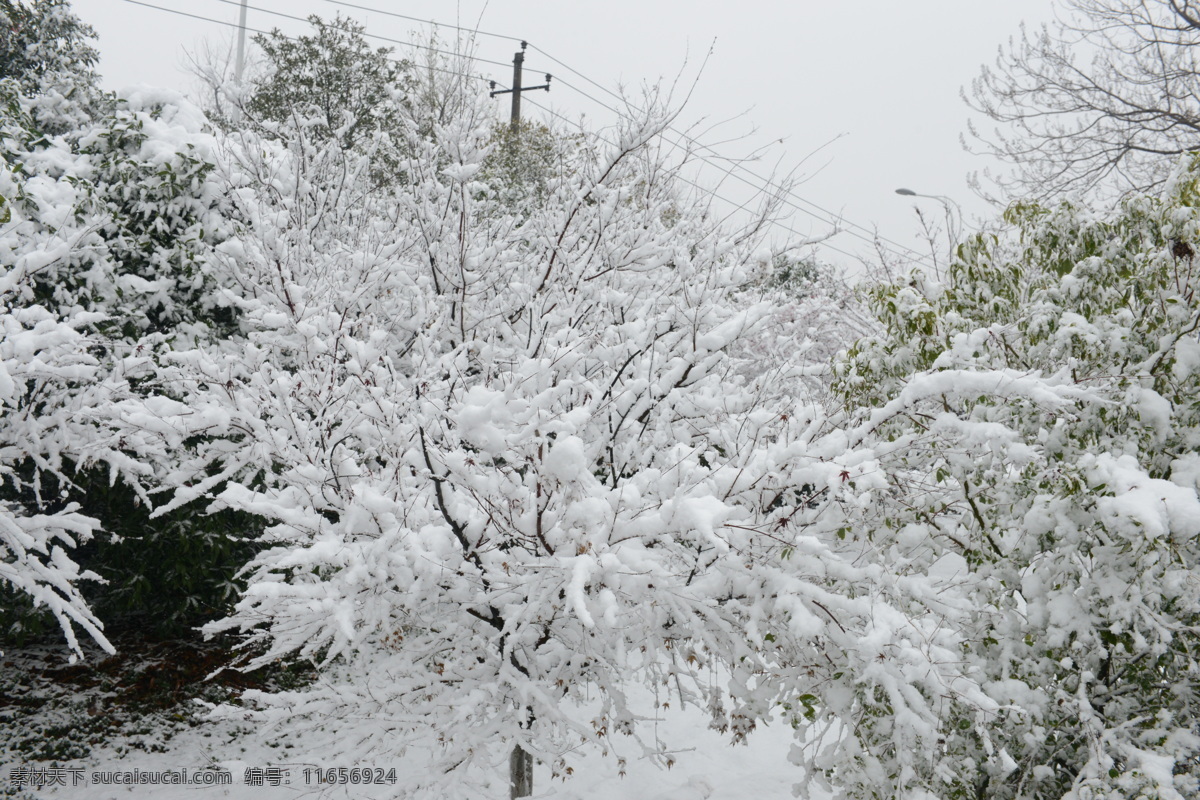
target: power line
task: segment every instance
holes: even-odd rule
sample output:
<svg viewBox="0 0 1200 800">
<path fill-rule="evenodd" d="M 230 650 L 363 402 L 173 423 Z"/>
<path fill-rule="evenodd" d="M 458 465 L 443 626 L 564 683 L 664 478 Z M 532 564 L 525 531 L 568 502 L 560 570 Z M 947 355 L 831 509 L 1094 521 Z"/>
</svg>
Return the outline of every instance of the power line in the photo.
<svg viewBox="0 0 1200 800">
<path fill-rule="evenodd" d="M 678 179 L 687 184 L 717 199 L 734 207 L 734 212 L 724 218 L 726 219 L 737 211 L 746 209 L 750 202 L 738 203 L 722 195 L 708 187 L 703 186 L 679 173 Z M 778 220 L 769 220 L 771 224 L 782 230 L 802 239 L 811 238 Z M 562 115 L 543 105 L 532 100 L 528 100 L 528 102 L 553 117 L 571 125 L 571 121 Z M 861 257 L 857 255 L 822 241 L 819 246 L 856 260 Z M 616 143 L 596 133 L 596 139 L 615 148 Z"/>
<path fill-rule="evenodd" d="M 325 2 L 340 6 L 352 8 L 378 14 L 432 25 L 436 27 L 443 27 L 462 32 L 478 35 L 482 35 L 519 42 L 524 40 L 518 37 L 484 31 L 477 28 L 469 28 L 437 22 L 433 20 L 420 18 L 389 11 L 337 0 L 325 0 Z"/>
<path fill-rule="evenodd" d="M 462 54 L 444 50 L 428 45 L 424 45 L 414 42 L 371 33 L 364 31 L 357 31 L 325 22 L 325 26 L 333 30 L 344 32 L 357 33 L 369 38 L 426 50 L 438 54 L 458 57 Z M 265 14 L 300 22 L 309 23 L 310 19 L 251 5 L 245 7 Z M 506 63 L 471 56 L 472 61 L 503 67 L 509 67 Z M 242 7 L 241 0 L 216 0 L 216 2 Z"/>
<path fill-rule="evenodd" d="M 584 80 L 620 102 L 625 102 L 625 98 L 534 44 L 530 44 L 531 48 L 536 50 L 549 60 Z M 877 241 L 886 242 L 920 259 L 926 258 L 922 254 L 903 244 L 878 235 L 873 231 L 850 220 L 845 220 L 846 224 L 870 235 L 870 238 L 848 230 L 848 234 L 873 243 Z M 826 220 L 812 212 L 790 203 L 793 208 L 823 221 L 842 220 L 841 216 L 797 194 L 789 189 L 786 193 L 795 200 L 816 209 L 827 216 Z M 619 110 L 589 94 L 561 77 L 557 79 L 561 84 L 614 113 L 621 114 Z M 768 188 L 772 187 L 771 180 L 758 174 L 741 164 L 734 161 L 734 167 L 764 184 Z M 693 145 L 720 157 L 712 148 L 676 129 L 667 128 Z M 731 171 L 717 166 L 724 172 L 761 191 L 765 186 L 753 183 L 740 176 L 732 175 Z M 710 160 L 704 159 L 706 163 L 712 164 Z M 785 187 L 775 186 L 781 190 Z"/>
<path fill-rule="evenodd" d="M 926 261 L 928 257 L 906 245 L 879 235 L 874 231 L 797 194 L 794 190 L 775 183 L 734 160 L 732 169 L 716 164 L 709 158 L 697 155 L 698 159 L 758 191 L 781 190 L 787 194 L 786 205 L 825 224 L 836 225 L 845 224 L 844 233 L 874 246 L 883 243 L 893 246 L 884 248 L 893 250 L 896 255 Z M 468 33 L 521 42 L 525 41 L 518 37 L 438 22 L 343 0 L 324 0 L 331 4 Z M 528 46 L 553 62 L 619 101 L 624 102 L 625 98 L 532 43 Z M 563 85 L 620 117 L 622 112 L 571 83 L 558 78 Z M 666 129 L 698 149 L 703 149 L 717 158 L 723 158 L 715 150 L 683 132 L 668 125 Z M 422 47 L 413 43 L 372 34 L 366 34 L 385 41 Z M 474 59 L 480 62 L 507 68 L 509 64 L 483 59 Z M 233 0 L 217 0 L 229 4 L 238 4 Z M 426 47 L 434 52 L 445 53 L 434 48 Z M 673 146 L 684 148 L 676 142 L 670 142 Z M 735 173 L 734 169 L 754 179 Z M 255 9 L 270 13 L 279 13 L 260 9 Z M 285 14 L 279 15 L 296 19 Z"/>
<path fill-rule="evenodd" d="M 868 229 L 798 195 L 793 191 L 757 174 L 737 162 L 733 162 L 735 168 L 762 183 L 756 183 L 707 157 L 696 155 L 698 160 L 760 192 L 783 191 L 785 205 L 826 224 L 836 227 L 841 223 L 871 234 L 870 238 L 854 230 L 843 229 L 845 233 L 877 247 L 886 242 L 900 249 L 894 251 L 896 255 L 923 260 L 928 258 L 904 245 L 874 234 Z M 516 37 L 445 24 L 339 0 L 325 0 L 332 4 L 457 30 L 516 41 L 523 41 Z M 128 3 L 230 27 L 241 27 L 235 23 L 136 0 L 123 0 Z M 623 97 L 535 45 L 529 45 L 548 59 L 624 103 Z M 360 31 L 355 31 L 370 38 L 456 57 L 461 54 L 406 40 Z M 559 78 L 563 85 L 620 117 L 622 112 L 571 83 Z M 714 149 L 668 125 L 665 129 L 696 147 L 721 157 Z M 308 19 L 256 6 L 247 6 L 261 13 L 306 23 Z M 482 75 L 459 72 L 426 65 L 429 70 L 458 77 L 486 80 Z M 715 197 L 739 209 L 749 204 L 739 204 L 682 176 L 683 181 L 703 191 L 711 191 Z M 294 42 L 297 38 L 281 33 L 247 26 L 246 30 L 265 35 L 280 35 Z M 509 64 L 470 56 L 471 61 L 509 68 Z M 823 241 L 822 247 L 853 258 L 857 256 Z M 775 225 L 798 237 L 808 238 L 781 222 L 773 221 Z M 535 106 L 570 124 L 570 120 L 535 102 Z M 670 146 L 688 151 L 686 146 L 663 137 Z M 216 0 L 227 5 L 241 6 L 240 0 Z M 816 208 L 821 215 L 802 207 L 791 200 Z M 333 30 L 350 31 L 335 25 L 329 25 Z"/>
<path fill-rule="evenodd" d="M 224 25 L 228 27 L 239 27 L 238 23 L 233 23 L 226 21 L 194 14 L 174 9 L 143 2 L 140 0 L 124 0 L 124 2 L 136 5 L 171 13 L 190 18 L 214 23 Z M 258 33 L 269 34 L 270 32 L 248 26 L 245 29 Z"/>
<path fill-rule="evenodd" d="M 734 165 L 766 185 L 757 184 L 708 158 L 697 156 L 698 160 L 747 185 L 759 192 L 765 193 L 769 190 L 777 190 L 785 192 L 784 202 L 788 207 L 812 217 L 820 222 L 837 227 L 842 217 L 796 195 L 794 191 L 760 176 L 734 161 Z M 538 47 L 531 44 L 529 46 L 560 66 L 577 75 L 624 103 L 624 98 Z M 873 234 L 869 238 L 850 229 L 846 233 L 872 245 L 885 242 L 895 245 L 918 259 L 924 259 L 923 255 L 901 244 Z M 620 117 L 622 112 L 560 77 L 558 82 Z M 664 128 L 692 145 L 719 156 L 713 149 L 673 127 Z M 789 197 L 816 208 L 826 216 L 821 216 L 788 200 Z M 823 242 L 822 246 L 853 258 L 852 254 Z M 714 195 L 740 209 L 745 208 L 748 203 L 738 204 L 713 192 Z M 676 148 L 689 152 L 687 148 L 678 142 L 673 142 L 664 136 L 664 140 Z M 802 236 L 793 229 L 776 222 L 781 227 L 797 236 Z M 868 229 L 847 220 L 848 224 L 870 233 Z M 684 180 L 697 188 L 704 188 L 684 178 Z M 535 107 L 548 111 L 544 106 L 534 102 Z M 898 251 L 895 255 L 904 255 Z"/>
<path fill-rule="evenodd" d="M 178 15 L 189 18 L 234 28 L 240 28 L 239 24 L 220 19 L 195 14 L 138 0 L 122 0 L 128 3 Z M 421 68 L 457 77 L 463 77 L 488 82 L 487 78 L 480 74 L 472 74 L 426 65 Z M 298 41 L 298 37 L 290 36 L 277 31 L 269 31 L 246 25 L 246 30 L 266 36 L 278 35 L 290 41 Z M 403 44 L 421 47 L 415 44 L 398 40 L 391 40 Z M 240 6 L 240 2 L 233 2 L 229 0 L 218 1 Z M 397 63 L 404 63 L 399 59 L 388 59 Z M 346 29 L 335 28 L 341 31 Z"/>
<path fill-rule="evenodd" d="M 698 155 L 698 159 L 728 176 L 759 191 L 776 190 L 785 192 L 786 196 L 784 202 L 791 208 L 826 224 L 837 225 L 840 221 L 857 230 L 845 229 L 844 233 L 868 243 L 884 242 L 894 246 L 885 249 L 899 248 L 896 255 L 908 253 L 908 257 L 924 260 L 924 255 L 901 243 L 876 235 L 873 231 L 800 196 L 792 190 L 758 174 L 736 161 L 732 162 L 732 168 L 724 166 L 709 157 Z M 569 81 L 559 77 L 557 82 L 617 115 L 622 115 L 621 111 L 587 93 Z M 678 136 L 680 140 L 721 158 L 715 150 L 676 128 L 669 126 L 665 129 Z M 576 74 L 580 73 L 541 51 L 547 57 Z M 677 148 L 688 150 L 685 146 L 677 142 L 666 140 Z M 620 99 L 625 99 L 601 86 L 607 92 Z M 798 202 L 816 209 L 818 213 L 802 206 Z"/>
<path fill-rule="evenodd" d="M 743 171 L 764 182 L 765 186 L 754 182 L 723 165 L 701 155 L 696 155 L 698 160 L 728 176 L 737 180 L 761 193 L 776 191 L 782 192 L 782 200 L 785 205 L 794 210 L 807 215 L 822 223 L 837 228 L 844 218 L 801 198 L 787 187 L 762 178 L 743 167 Z M 883 247 L 898 256 L 907 257 L 917 260 L 927 260 L 924 255 L 905 246 L 878 236 L 869 237 L 856 231 L 842 228 L 841 232 L 874 246 L 882 246 L 885 241 L 907 252 L 907 255 L 890 247 Z M 686 142 L 715 154 L 712 148 L 668 125 L 664 130 L 672 133 L 679 137 L 680 141 L 673 141 L 664 135 L 663 140 L 673 147 L 690 153 L 695 152 L 680 142 Z M 593 101 L 620 116 L 621 112 L 587 94 L 569 82 L 559 78 L 559 83 Z M 790 198 L 808 203 L 823 212 L 825 217 L 799 205 Z M 851 257 L 855 256 L 823 241 L 820 246 Z M 799 236 L 795 230 L 776 222 L 780 226 Z M 850 225 L 865 230 L 862 226 L 846 221 Z M 733 201 L 722 197 L 725 202 L 733 203 Z M 741 166 L 735 162 L 735 166 Z"/>
</svg>

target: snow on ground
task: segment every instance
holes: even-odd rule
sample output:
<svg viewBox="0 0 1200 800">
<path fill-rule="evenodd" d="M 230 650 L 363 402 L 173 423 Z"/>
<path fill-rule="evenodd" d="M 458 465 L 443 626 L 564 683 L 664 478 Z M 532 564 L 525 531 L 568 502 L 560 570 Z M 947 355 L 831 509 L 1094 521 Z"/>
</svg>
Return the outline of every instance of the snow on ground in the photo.
<svg viewBox="0 0 1200 800">
<path fill-rule="evenodd" d="M 62 655 L 43 648 L 0 657 L 5 669 L 0 676 L 0 798 L 71 800 L 196 800 L 200 798 L 226 798 L 230 800 L 367 799 L 396 797 L 397 789 L 389 785 L 331 785 L 320 783 L 314 770 L 341 767 L 395 770 L 398 784 L 421 773 L 422 763 L 417 747 L 398 758 L 379 757 L 368 763 L 341 763 L 322 758 L 320 737 L 353 737 L 355 724 L 333 720 L 319 735 L 255 730 L 244 723 L 204 721 L 181 705 L 153 708 L 153 696 L 140 693 L 143 715 L 128 712 L 130 692 L 166 674 L 161 653 L 104 678 L 103 668 L 84 681 L 79 667 L 63 667 Z M 636 746 L 627 747 L 623 778 L 615 758 L 603 758 L 597 751 L 586 756 L 566 782 L 551 778 L 548 766 L 537 765 L 533 796 L 542 800 L 716 800 L 789 798 L 800 775 L 786 759 L 791 745 L 791 728 L 781 722 L 759 727 L 747 745 L 730 746 L 728 737 L 707 729 L 705 714 L 693 708 L 666 713 L 655 732 L 663 741 L 679 747 L 670 771 L 639 758 Z M 105 784 L 99 781 L 127 780 L 130 772 L 198 772 L 204 768 L 225 770 L 232 776 L 232 785 Z M 508 798 L 506 776 L 499 768 L 493 776 L 485 776 L 470 798 Z M 63 785 L 16 789 L 11 770 L 27 768 L 39 779 L 55 775 Z M 44 746 L 31 752 L 29 742 L 36 729 Z M 286 775 L 289 784 L 270 785 Z M 287 773 L 270 771 L 271 767 L 284 767 Z"/>
<path fill-rule="evenodd" d="M 547 800 L 738 800 L 745 798 L 790 798 L 797 770 L 786 762 L 791 733 L 776 725 L 754 737 L 749 745 L 731 747 L 721 737 L 704 729 L 700 713 L 682 713 L 670 722 L 689 749 L 678 754 L 678 762 L 669 772 L 640 759 L 627 762 L 625 777 L 619 777 L 616 763 L 591 755 L 568 781 L 551 781 L 548 769 L 540 765 L 535 772 L 535 797 Z M 143 797 L 158 800 L 190 800 L 217 796 L 234 800 L 288 800 L 301 797 L 340 799 L 392 797 L 394 791 L 388 785 L 331 787 L 305 781 L 304 768 L 343 766 L 324 762 L 319 753 L 305 752 L 304 742 L 295 742 L 289 751 L 270 747 L 252 735 L 230 741 L 224 737 L 205 738 L 195 731 L 177 737 L 166 753 L 135 753 L 122 756 L 98 750 L 86 763 L 72 762 L 70 766 L 82 766 L 88 779 L 94 771 L 167 770 L 188 767 L 190 772 L 211 764 L 232 772 L 233 786 L 103 786 L 95 784 L 49 788 L 33 793 L 33 797 L 66 800 L 132 800 Z M 247 785 L 244 780 L 247 767 L 289 766 L 290 786 Z M 422 768 L 412 756 L 389 763 L 381 759 L 372 765 L 404 773 Z M 493 798 L 507 798 L 503 776 L 495 776 Z"/>
</svg>

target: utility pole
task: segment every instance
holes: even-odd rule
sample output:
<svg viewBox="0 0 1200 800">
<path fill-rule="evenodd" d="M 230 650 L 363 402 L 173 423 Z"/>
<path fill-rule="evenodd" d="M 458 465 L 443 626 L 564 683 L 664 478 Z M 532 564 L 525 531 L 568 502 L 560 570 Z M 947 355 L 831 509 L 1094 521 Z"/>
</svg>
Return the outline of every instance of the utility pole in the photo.
<svg viewBox="0 0 1200 800">
<path fill-rule="evenodd" d="M 235 66 L 235 82 L 240 85 L 242 78 L 244 62 L 244 53 L 247 7 L 248 0 L 241 0 L 241 4 L 239 18 L 239 26 L 238 43 Z"/>
<path fill-rule="evenodd" d="M 520 123 L 520 100 L 522 92 L 543 89 L 549 91 L 552 76 L 548 72 L 545 76 L 546 83 L 542 85 L 526 87 L 522 86 L 522 71 L 525 51 L 527 47 L 527 42 L 521 41 L 521 51 L 514 54 L 513 65 L 514 67 L 512 89 L 497 90 L 495 81 L 490 82 L 491 91 L 489 96 L 493 98 L 501 94 L 512 93 L 510 128 L 513 134 L 518 134 Z"/>
</svg>

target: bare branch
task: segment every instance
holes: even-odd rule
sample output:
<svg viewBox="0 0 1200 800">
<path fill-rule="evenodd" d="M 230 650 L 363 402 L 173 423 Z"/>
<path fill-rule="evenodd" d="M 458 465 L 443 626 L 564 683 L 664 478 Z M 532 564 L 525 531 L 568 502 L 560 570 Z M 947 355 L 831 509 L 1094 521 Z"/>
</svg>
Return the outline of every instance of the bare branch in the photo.
<svg viewBox="0 0 1200 800">
<path fill-rule="evenodd" d="M 1071 0 L 1071 16 L 1032 33 L 1024 30 L 1000 52 L 994 65 L 983 69 L 963 98 L 975 110 L 999 124 L 989 132 L 969 126 L 969 136 L 981 150 L 1013 165 L 1011 174 L 974 176 L 974 183 L 982 195 L 994 193 L 982 184 L 994 184 L 1000 199 L 1094 194 L 1119 195 L 1155 189 L 1167 178 L 1177 157 L 1200 146 L 1200 108 L 1194 100 L 1200 90 L 1200 71 L 1196 46 L 1200 44 L 1200 7 L 1190 0 Z"/>
</svg>

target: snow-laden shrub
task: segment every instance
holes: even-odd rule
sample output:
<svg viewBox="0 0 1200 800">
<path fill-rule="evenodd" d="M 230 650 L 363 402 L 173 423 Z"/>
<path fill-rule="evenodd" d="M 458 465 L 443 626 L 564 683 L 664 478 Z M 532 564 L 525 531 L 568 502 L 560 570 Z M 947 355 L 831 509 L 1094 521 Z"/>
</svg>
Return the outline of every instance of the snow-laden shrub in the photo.
<svg viewBox="0 0 1200 800">
<path fill-rule="evenodd" d="M 73 624 L 81 625 L 102 644 L 109 647 L 87 595 L 111 613 L 127 613 L 168 625 L 213 616 L 237 564 L 228 537 L 205 522 L 188 524 L 192 510 L 148 524 L 149 492 L 173 457 L 143 437 L 145 410 L 128 417 L 122 404 L 169 390 L 156 377 L 164 354 L 229 334 L 237 323 L 231 311 L 218 305 L 206 258 L 232 224 L 222 210 L 223 194 L 212 178 L 211 145 L 203 116 L 174 93 L 143 91 L 118 99 L 98 90 L 87 30 L 62 2 L 0 5 L 0 16 L 16 35 L 0 49 L 0 393 L 0 497 L 5 527 L 0 536 L 0 624 L 6 637 L 40 632 L 38 610 L 51 612 L 74 647 Z M 105 590 L 96 581 L 81 595 L 79 579 L 112 578 Z M 158 580 L 170 580 L 172 591 L 146 592 Z M 101 529 L 113 534 L 80 550 Z"/>
<path fill-rule="evenodd" d="M 974 237 L 960 248 L 944 284 L 916 272 L 905 281 L 877 287 L 870 298 L 886 332 L 859 342 L 839 369 L 837 388 L 871 425 L 886 489 L 849 534 L 903 571 L 940 577 L 968 611 L 953 620 L 964 642 L 956 658 L 977 676 L 996 707 L 986 715 L 946 700 L 938 741 L 924 756 L 917 776 L 888 774 L 889 786 L 918 785 L 940 797 L 1043 798 L 1184 798 L 1200 792 L 1200 669 L 1197 665 L 1200 626 L 1200 455 L 1200 300 L 1195 296 L 1200 277 L 1200 160 L 1184 161 L 1162 197 L 1136 197 L 1104 215 L 1074 207 L 1013 206 L 1002 234 Z M 884 724 L 863 705 L 863 725 Z M 845 763 L 830 768 L 834 782 L 848 775 Z"/>
</svg>

